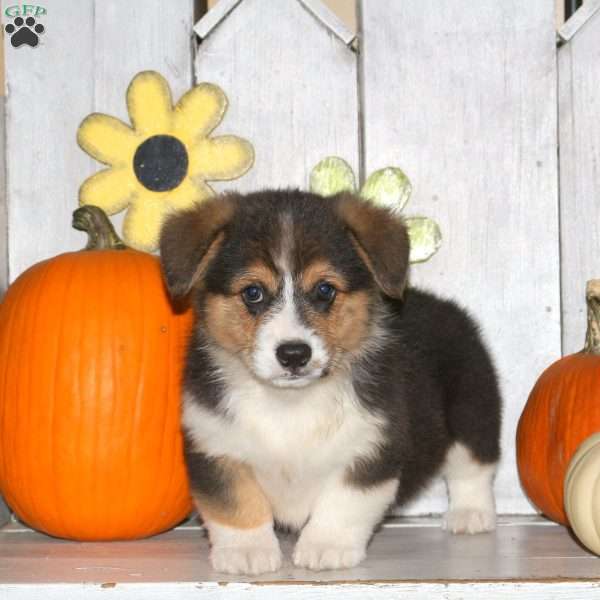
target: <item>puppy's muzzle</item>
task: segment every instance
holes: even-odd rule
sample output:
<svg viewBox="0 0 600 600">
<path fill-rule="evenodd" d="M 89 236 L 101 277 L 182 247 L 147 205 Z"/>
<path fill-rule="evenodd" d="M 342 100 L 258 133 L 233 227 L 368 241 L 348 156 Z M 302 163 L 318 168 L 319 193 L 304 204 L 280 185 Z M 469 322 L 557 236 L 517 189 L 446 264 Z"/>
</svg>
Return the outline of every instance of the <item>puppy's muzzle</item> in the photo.
<svg viewBox="0 0 600 600">
<path fill-rule="evenodd" d="M 294 341 L 281 344 L 277 347 L 275 352 L 277 359 L 281 366 L 292 371 L 296 371 L 308 364 L 312 356 L 312 351 L 310 346 L 303 342 Z"/>
</svg>

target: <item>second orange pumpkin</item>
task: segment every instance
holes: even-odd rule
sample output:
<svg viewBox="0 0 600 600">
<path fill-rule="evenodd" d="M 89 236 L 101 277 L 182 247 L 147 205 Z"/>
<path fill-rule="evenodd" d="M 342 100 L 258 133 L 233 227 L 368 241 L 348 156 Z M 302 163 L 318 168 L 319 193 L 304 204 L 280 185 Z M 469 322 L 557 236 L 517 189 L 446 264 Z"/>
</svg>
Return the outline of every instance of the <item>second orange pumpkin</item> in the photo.
<svg viewBox="0 0 600 600">
<path fill-rule="evenodd" d="M 560 523 L 567 524 L 563 493 L 564 479 L 569 463 L 579 444 L 591 434 L 600 431 L 600 280 L 593 280 L 588 283 L 586 294 L 588 306 L 588 328 L 584 350 L 556 361 L 543 372 L 531 392 L 517 428 L 517 462 L 522 486 L 532 502 L 548 517 Z"/>
</svg>

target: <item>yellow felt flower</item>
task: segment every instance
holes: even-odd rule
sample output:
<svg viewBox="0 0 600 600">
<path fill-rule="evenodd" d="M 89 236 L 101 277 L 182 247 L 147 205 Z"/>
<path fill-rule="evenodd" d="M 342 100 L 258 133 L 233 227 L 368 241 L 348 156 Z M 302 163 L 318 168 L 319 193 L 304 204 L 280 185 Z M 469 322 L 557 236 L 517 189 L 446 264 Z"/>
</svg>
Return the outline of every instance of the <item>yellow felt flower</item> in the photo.
<svg viewBox="0 0 600 600">
<path fill-rule="evenodd" d="M 190 207 L 215 194 L 206 181 L 234 179 L 244 174 L 252 165 L 254 158 L 253 148 L 247 140 L 231 135 L 208 137 L 222 119 L 227 107 L 227 97 L 217 85 L 203 83 L 191 89 L 173 106 L 170 89 L 164 78 L 156 72 L 144 71 L 135 76 L 127 91 L 127 105 L 131 126 L 109 115 L 94 113 L 85 118 L 77 132 L 78 142 L 82 149 L 99 161 L 110 166 L 84 181 L 79 190 L 79 203 L 98 206 L 111 215 L 128 208 L 123 227 L 123 237 L 128 245 L 151 252 L 157 248 L 161 224 L 165 217 L 172 212 Z"/>
</svg>

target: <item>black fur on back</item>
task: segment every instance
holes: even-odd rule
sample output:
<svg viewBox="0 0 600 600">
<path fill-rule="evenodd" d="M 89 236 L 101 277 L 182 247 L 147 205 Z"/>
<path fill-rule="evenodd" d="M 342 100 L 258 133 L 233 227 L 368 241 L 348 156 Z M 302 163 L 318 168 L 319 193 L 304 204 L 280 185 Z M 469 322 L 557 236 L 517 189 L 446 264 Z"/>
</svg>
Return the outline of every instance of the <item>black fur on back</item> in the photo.
<svg viewBox="0 0 600 600">
<path fill-rule="evenodd" d="M 370 486 L 400 473 L 399 502 L 408 500 L 425 485 L 442 464 L 449 446 L 454 442 L 460 442 L 470 449 L 476 459 L 483 463 L 497 462 L 500 453 L 499 436 L 501 421 L 501 403 L 498 382 L 494 367 L 473 319 L 454 302 L 440 299 L 429 293 L 413 288 L 408 288 L 402 301 L 387 299 L 386 341 L 377 349 L 358 361 L 353 368 L 354 384 L 363 403 L 371 409 L 382 412 L 388 419 L 388 442 L 375 460 L 363 461 L 354 468 L 352 478 L 358 485 Z"/>
</svg>

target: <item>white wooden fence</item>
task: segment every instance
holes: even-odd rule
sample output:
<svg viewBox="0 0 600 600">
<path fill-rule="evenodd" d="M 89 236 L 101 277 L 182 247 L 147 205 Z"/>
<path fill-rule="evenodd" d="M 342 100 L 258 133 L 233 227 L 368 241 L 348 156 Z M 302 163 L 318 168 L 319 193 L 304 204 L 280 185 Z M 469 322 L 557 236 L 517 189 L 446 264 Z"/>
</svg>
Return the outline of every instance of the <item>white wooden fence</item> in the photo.
<svg viewBox="0 0 600 600">
<path fill-rule="evenodd" d="M 587 277 L 600 275 L 595 259 L 600 239 L 600 202 L 596 203 L 600 146 L 600 0 L 589 0 L 562 32 L 564 44 L 557 50 L 552 0 L 419 0 L 359 0 L 359 35 L 357 40 L 318 0 L 222 0 L 194 27 L 202 43 L 193 45 L 193 0 L 139 3 L 122 0 L 52 0 L 44 20 L 46 32 L 39 48 L 12 48 L 5 37 L 7 72 L 7 145 L 8 269 L 10 281 L 36 260 L 83 245 L 82 236 L 68 229 L 81 180 L 99 168 L 75 145 L 76 126 L 90 112 L 99 111 L 127 119 L 124 97 L 127 84 L 140 69 L 155 69 L 167 76 L 176 98 L 195 81 L 214 81 L 226 91 L 231 103 L 218 134 L 233 133 L 251 140 L 256 150 L 256 165 L 245 177 L 215 188 L 247 190 L 276 186 L 306 186 L 310 169 L 326 155 L 340 155 L 362 174 L 391 164 L 402 167 L 415 187 L 406 213 L 428 215 L 440 224 L 444 238 L 442 248 L 429 262 L 413 267 L 412 281 L 463 302 L 480 321 L 499 368 L 505 400 L 502 465 L 496 483 L 499 511 L 522 514 L 533 511 L 519 487 L 514 458 L 514 428 L 530 389 L 540 372 L 562 352 L 578 350 L 584 336 L 584 284 Z M 440 483 L 406 511 L 412 514 L 444 511 L 446 497 Z"/>
</svg>

